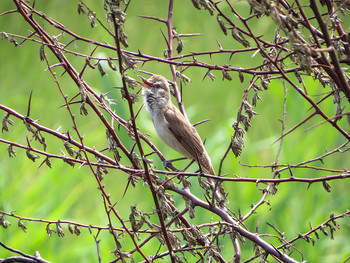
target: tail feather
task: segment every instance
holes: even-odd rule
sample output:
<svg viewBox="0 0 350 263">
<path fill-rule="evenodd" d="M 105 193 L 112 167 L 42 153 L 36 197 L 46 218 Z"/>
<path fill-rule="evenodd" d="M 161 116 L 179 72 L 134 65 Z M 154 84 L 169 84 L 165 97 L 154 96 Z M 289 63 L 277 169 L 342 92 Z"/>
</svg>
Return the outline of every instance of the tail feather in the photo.
<svg viewBox="0 0 350 263">
<path fill-rule="evenodd" d="M 200 170 L 201 168 L 203 172 L 211 175 L 215 175 L 215 172 L 211 163 L 210 156 L 209 158 L 208 154 L 204 151 L 200 157 L 199 155 L 197 162 L 200 167 Z"/>
</svg>

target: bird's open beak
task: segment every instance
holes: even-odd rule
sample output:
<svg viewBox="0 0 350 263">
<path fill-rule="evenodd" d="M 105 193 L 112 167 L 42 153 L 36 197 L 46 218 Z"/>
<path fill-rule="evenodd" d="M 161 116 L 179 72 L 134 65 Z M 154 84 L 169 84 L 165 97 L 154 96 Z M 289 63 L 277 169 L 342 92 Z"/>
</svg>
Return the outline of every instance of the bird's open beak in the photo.
<svg viewBox="0 0 350 263">
<path fill-rule="evenodd" d="M 137 76 L 143 81 L 141 82 L 138 81 L 139 84 L 144 87 L 149 89 L 153 88 L 153 86 L 150 82 L 149 83 L 147 79 L 141 76 Z"/>
</svg>

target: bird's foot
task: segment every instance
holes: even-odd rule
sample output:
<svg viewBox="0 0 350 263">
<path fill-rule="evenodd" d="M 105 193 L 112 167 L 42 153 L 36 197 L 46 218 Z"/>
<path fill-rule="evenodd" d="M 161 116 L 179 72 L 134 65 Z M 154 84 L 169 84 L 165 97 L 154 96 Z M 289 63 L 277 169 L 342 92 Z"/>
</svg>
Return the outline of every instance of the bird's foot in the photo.
<svg viewBox="0 0 350 263">
<path fill-rule="evenodd" d="M 171 163 L 175 160 L 165 160 L 164 162 L 163 160 L 163 165 L 166 170 L 169 171 L 171 170 L 180 171 Z"/>
</svg>

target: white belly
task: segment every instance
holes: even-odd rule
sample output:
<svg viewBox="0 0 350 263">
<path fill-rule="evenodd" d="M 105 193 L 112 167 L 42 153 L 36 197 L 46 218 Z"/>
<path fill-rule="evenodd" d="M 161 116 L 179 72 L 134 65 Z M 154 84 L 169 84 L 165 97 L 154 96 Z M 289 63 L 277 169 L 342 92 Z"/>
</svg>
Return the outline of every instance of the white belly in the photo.
<svg viewBox="0 0 350 263">
<path fill-rule="evenodd" d="M 151 116 L 151 118 L 154 124 L 155 129 L 159 137 L 170 147 L 181 154 L 190 159 L 194 159 L 193 158 L 178 141 L 169 129 L 166 121 L 163 116 L 157 114 L 153 114 L 153 116 Z"/>
</svg>

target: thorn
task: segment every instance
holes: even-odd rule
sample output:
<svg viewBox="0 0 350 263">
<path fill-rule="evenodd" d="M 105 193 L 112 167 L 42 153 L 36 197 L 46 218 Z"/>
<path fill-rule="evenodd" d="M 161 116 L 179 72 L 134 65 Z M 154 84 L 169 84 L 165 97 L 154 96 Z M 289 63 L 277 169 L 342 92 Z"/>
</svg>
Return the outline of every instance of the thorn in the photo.
<svg viewBox="0 0 350 263">
<path fill-rule="evenodd" d="M 131 156 L 135 148 L 136 144 L 136 141 L 132 147 L 131 152 L 130 150 L 130 154 Z"/>
<path fill-rule="evenodd" d="M 310 190 L 309 189 L 312 183 L 309 183 L 306 189 L 306 190 Z"/>
<path fill-rule="evenodd" d="M 212 120 L 208 119 L 205 119 L 207 120 L 203 120 L 193 124 L 193 126 L 197 126 L 198 125 Z"/>
<path fill-rule="evenodd" d="M 80 165 L 78 169 L 79 169 L 84 166 L 88 164 L 87 163 L 86 161 L 84 162 Z"/>
<path fill-rule="evenodd" d="M 27 136 L 26 135 L 26 139 L 29 149 L 31 149 L 31 146 Z"/>
<path fill-rule="evenodd" d="M 293 172 L 292 171 L 290 165 L 288 165 L 288 170 L 290 171 L 291 177 L 292 178 L 294 178 Z"/>
<path fill-rule="evenodd" d="M 160 29 L 161 32 L 166 42 L 168 49 L 169 51 L 170 49 L 169 43 L 163 31 Z"/>
<path fill-rule="evenodd" d="M 231 52 L 229 59 L 230 61 L 235 52 Z"/>
<path fill-rule="evenodd" d="M 126 187 L 122 196 L 123 199 L 124 197 L 125 196 L 128 189 L 131 181 L 132 179 L 131 180 L 132 175 L 130 175 L 128 179 L 128 181 Z"/>
<path fill-rule="evenodd" d="M 216 40 L 220 50 L 221 52 L 223 49 L 221 45 L 218 40 Z"/>
<path fill-rule="evenodd" d="M 27 115 L 25 116 L 29 117 L 30 115 L 31 100 L 33 91 L 31 91 L 28 103 Z"/>
<path fill-rule="evenodd" d="M 80 101 L 69 102 L 58 107 L 59 108 L 66 107 L 70 105 L 77 104 L 83 103 L 82 102 L 82 100 L 78 100 Z"/>
</svg>

